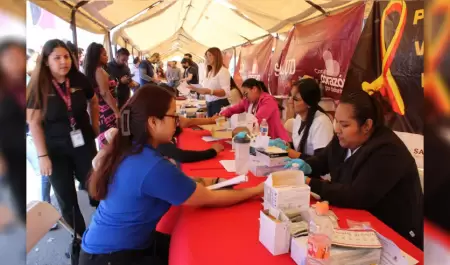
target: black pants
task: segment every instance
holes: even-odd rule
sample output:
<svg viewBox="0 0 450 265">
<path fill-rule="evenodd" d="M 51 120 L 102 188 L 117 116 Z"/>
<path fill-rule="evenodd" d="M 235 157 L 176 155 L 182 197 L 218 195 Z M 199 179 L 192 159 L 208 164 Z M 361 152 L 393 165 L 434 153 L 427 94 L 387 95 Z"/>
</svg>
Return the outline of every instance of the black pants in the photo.
<svg viewBox="0 0 450 265">
<path fill-rule="evenodd" d="M 84 190 L 87 179 L 92 168 L 92 161 L 96 154 L 96 147 L 94 141 L 86 141 L 85 145 L 77 148 L 69 147 L 68 144 L 59 148 L 49 148 L 49 154 L 52 165 L 52 175 L 48 177 L 53 188 L 64 219 L 68 224 L 75 228 L 76 232 L 81 236 L 82 236 L 86 228 L 84 219 L 82 215 L 79 207 L 77 195 L 74 182 L 74 176 L 80 183 L 80 185 Z M 91 205 L 95 207 L 99 204 L 96 200 L 90 199 Z"/>
<path fill-rule="evenodd" d="M 81 250 L 79 262 L 79 265 L 167 265 L 168 263 L 170 236 L 159 232 L 153 232 L 153 241 L 150 248 L 143 250 L 127 250 L 105 254 L 98 254 L 100 255 L 86 253 L 85 251 Z"/>
<path fill-rule="evenodd" d="M 229 104 L 229 103 L 228 99 L 217 99 L 219 100 L 208 102 L 207 103 L 207 111 L 208 117 L 211 117 L 215 115 L 216 114 L 220 113 L 222 107 L 228 106 Z"/>
<path fill-rule="evenodd" d="M 130 97 L 130 88 L 126 87 L 119 87 L 117 90 L 117 103 L 119 110 L 124 106 Z"/>
</svg>

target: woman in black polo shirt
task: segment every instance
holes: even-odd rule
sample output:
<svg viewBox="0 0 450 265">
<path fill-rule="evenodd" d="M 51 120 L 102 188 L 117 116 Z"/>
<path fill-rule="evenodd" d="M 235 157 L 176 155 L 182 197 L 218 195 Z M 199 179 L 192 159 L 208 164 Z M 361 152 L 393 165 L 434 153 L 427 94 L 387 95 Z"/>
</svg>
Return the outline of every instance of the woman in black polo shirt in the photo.
<svg viewBox="0 0 450 265">
<path fill-rule="evenodd" d="M 42 176 L 48 176 L 53 187 L 64 219 L 75 228 L 78 234 L 83 235 L 85 228 L 85 223 L 79 208 L 74 182 L 74 175 L 83 187 L 91 169 L 92 159 L 96 156 L 95 136 L 98 132 L 98 101 L 92 86 L 85 76 L 78 71 L 73 58 L 65 43 L 57 39 L 46 41 L 28 87 L 27 104 L 27 121 L 38 152 L 39 164 Z M 96 206 L 96 202 L 91 199 L 91 205 Z M 89 105 L 90 115 L 87 110 Z"/>
</svg>

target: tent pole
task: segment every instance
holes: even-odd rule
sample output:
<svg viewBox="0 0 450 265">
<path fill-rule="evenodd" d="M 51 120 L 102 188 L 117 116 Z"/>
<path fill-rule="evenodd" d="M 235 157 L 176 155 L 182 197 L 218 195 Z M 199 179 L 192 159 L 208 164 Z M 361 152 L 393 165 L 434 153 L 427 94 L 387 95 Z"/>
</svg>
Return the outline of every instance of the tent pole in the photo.
<svg viewBox="0 0 450 265">
<path fill-rule="evenodd" d="M 112 58 L 109 60 L 113 60 L 114 57 L 113 56 L 112 43 L 111 38 L 110 31 L 107 31 L 107 35 L 109 48 L 109 58 Z"/>
<path fill-rule="evenodd" d="M 79 8 L 87 3 L 89 1 L 81 1 L 71 8 L 71 20 L 70 24 L 72 32 L 73 43 L 76 48 L 76 50 L 78 50 L 77 34 L 76 19 L 76 15 L 78 8 Z M 74 55 L 76 59 L 76 63 L 77 67 L 79 67 L 78 52 L 76 52 Z"/>
</svg>

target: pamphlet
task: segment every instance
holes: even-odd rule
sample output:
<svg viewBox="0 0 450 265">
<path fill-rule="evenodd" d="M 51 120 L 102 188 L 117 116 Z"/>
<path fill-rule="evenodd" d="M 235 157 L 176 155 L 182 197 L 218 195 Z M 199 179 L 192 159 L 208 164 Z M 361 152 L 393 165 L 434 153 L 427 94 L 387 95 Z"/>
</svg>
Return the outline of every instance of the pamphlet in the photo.
<svg viewBox="0 0 450 265">
<path fill-rule="evenodd" d="M 225 187 L 237 185 L 248 181 L 248 177 L 245 175 L 241 175 L 218 183 L 207 187 L 207 188 L 211 190 L 215 190 L 220 189 Z"/>
</svg>

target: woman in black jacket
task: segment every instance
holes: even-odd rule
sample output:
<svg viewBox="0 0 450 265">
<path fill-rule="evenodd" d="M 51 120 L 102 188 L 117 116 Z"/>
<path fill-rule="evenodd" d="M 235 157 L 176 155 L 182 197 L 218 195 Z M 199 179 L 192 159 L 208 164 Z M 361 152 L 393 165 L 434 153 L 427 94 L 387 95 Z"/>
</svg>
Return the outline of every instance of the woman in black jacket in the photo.
<svg viewBox="0 0 450 265">
<path fill-rule="evenodd" d="M 343 95 L 336 110 L 334 128 L 336 135 L 327 147 L 318 155 L 297 162 L 304 166 L 305 162 L 311 166 L 312 172 L 305 182 L 310 185 L 312 192 L 316 193 L 331 204 L 339 207 L 359 209 L 363 209 L 368 211 L 418 247 L 422 249 L 423 243 L 423 196 L 420 184 L 418 170 L 414 159 L 405 145 L 392 130 L 385 126 L 382 112 L 376 101 L 365 92 L 359 91 Z M 320 176 L 331 173 L 331 182 L 321 180 Z"/>
</svg>

